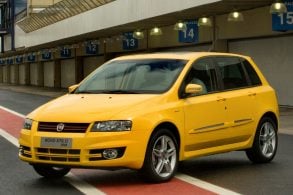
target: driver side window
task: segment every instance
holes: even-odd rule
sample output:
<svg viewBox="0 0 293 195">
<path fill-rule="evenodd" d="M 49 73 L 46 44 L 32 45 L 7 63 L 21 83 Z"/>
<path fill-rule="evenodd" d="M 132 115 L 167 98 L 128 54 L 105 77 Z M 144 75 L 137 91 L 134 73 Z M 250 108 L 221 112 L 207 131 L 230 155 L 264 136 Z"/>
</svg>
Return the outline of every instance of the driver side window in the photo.
<svg viewBox="0 0 293 195">
<path fill-rule="evenodd" d="M 188 84 L 197 84 L 202 86 L 202 92 L 196 95 L 202 95 L 207 94 L 213 92 L 217 90 L 216 73 L 216 71 L 211 59 L 207 58 L 203 58 L 205 59 L 200 59 L 195 62 L 194 63 L 187 76 L 185 82 L 186 86 Z"/>
</svg>

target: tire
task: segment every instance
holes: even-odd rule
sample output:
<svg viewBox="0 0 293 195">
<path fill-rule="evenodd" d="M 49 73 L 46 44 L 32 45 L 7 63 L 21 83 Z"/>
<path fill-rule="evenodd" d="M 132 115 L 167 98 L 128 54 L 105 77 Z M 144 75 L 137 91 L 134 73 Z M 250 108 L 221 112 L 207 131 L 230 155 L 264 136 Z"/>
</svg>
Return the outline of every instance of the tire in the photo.
<svg viewBox="0 0 293 195">
<path fill-rule="evenodd" d="M 71 169 L 72 168 L 56 167 L 55 167 L 47 165 L 32 165 L 35 171 L 40 175 L 46 178 L 52 179 L 56 179 L 64 177 Z"/>
<path fill-rule="evenodd" d="M 278 143 L 277 125 L 275 123 L 271 118 L 267 117 L 263 117 L 260 121 L 257 128 L 252 148 L 246 150 L 246 154 L 250 161 L 254 163 L 267 163 L 273 160 L 274 156 L 276 155 Z"/>
<path fill-rule="evenodd" d="M 169 180 L 173 177 L 177 170 L 178 164 L 178 145 L 176 140 L 174 136 L 170 130 L 166 129 L 160 129 L 154 132 L 149 141 L 147 149 L 145 156 L 144 164 L 141 170 L 144 178 L 147 182 L 157 183 L 164 182 Z"/>
</svg>

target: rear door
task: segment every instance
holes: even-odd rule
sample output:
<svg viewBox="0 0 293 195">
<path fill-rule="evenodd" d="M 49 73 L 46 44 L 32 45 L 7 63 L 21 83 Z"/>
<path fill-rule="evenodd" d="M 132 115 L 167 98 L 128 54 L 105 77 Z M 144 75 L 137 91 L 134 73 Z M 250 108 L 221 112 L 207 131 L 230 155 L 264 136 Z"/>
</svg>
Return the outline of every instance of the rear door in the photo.
<svg viewBox="0 0 293 195">
<path fill-rule="evenodd" d="M 256 89 L 253 85 L 245 68 L 243 59 L 238 57 L 216 57 L 215 60 L 217 66 L 220 73 L 220 78 L 222 86 L 222 92 L 218 95 L 224 98 L 226 104 L 227 124 L 228 129 L 226 137 L 227 144 L 234 144 L 241 145 L 241 142 L 245 142 L 251 137 L 252 133 L 255 129 L 254 123 L 256 119 L 254 110 L 256 105 Z"/>
</svg>

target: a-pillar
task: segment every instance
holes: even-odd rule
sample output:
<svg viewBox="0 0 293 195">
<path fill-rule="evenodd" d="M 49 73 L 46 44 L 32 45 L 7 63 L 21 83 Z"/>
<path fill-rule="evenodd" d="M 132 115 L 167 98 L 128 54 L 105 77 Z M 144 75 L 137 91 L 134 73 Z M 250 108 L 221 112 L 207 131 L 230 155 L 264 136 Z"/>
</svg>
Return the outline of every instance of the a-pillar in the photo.
<svg viewBox="0 0 293 195">
<path fill-rule="evenodd" d="M 54 88 L 61 88 L 61 60 L 59 59 L 55 60 L 54 61 Z"/>
</svg>

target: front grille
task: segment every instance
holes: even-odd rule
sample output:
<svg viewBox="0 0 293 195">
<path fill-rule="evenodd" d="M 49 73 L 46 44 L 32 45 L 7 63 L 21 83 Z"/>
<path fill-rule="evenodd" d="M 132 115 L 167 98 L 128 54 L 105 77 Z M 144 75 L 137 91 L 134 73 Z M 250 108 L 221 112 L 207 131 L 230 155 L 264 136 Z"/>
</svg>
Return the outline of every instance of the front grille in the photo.
<svg viewBox="0 0 293 195">
<path fill-rule="evenodd" d="M 58 132 L 57 130 L 57 126 L 60 124 L 63 124 L 64 126 L 64 127 L 61 132 L 60 130 L 59 132 L 67 133 L 85 133 L 89 125 L 89 123 L 65 123 L 47 122 L 39 122 L 38 129 L 38 131 L 45 132 Z"/>
<path fill-rule="evenodd" d="M 44 148 L 36 148 L 36 158 L 39 160 L 51 161 L 68 162 L 80 162 L 80 150 L 78 149 L 62 149 Z"/>
</svg>

